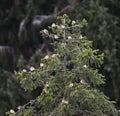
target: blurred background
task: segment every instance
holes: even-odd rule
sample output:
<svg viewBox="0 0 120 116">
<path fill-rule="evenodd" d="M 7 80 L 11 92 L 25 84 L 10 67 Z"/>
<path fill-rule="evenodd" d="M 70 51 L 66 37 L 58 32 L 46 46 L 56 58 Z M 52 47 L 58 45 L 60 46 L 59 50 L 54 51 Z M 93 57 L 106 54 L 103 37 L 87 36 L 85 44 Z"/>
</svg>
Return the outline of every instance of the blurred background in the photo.
<svg viewBox="0 0 120 116">
<path fill-rule="evenodd" d="M 11 109 L 16 109 L 17 107 L 26 103 L 31 99 L 33 99 L 40 94 L 38 89 L 32 92 L 25 92 L 20 86 L 18 78 L 15 77 L 14 72 L 15 71 L 21 70 L 25 68 L 29 68 L 31 66 L 38 67 L 40 62 L 41 57 L 45 55 L 51 51 L 50 45 L 50 41 L 45 40 L 41 37 L 40 30 L 46 28 L 54 22 L 56 22 L 56 17 L 65 13 L 69 15 L 71 19 L 76 20 L 81 20 L 84 18 L 88 21 L 88 25 L 82 33 L 87 36 L 88 39 L 93 41 L 93 45 L 94 49 L 100 49 L 100 52 L 105 54 L 104 64 L 101 66 L 100 71 L 106 78 L 106 84 L 101 88 L 108 97 L 112 100 L 116 101 L 116 106 L 119 110 L 120 106 L 120 12 L 119 14 L 120 8 L 120 0 L 55 0 L 0 0 L 0 115 L 2 116 L 7 111 Z"/>
</svg>

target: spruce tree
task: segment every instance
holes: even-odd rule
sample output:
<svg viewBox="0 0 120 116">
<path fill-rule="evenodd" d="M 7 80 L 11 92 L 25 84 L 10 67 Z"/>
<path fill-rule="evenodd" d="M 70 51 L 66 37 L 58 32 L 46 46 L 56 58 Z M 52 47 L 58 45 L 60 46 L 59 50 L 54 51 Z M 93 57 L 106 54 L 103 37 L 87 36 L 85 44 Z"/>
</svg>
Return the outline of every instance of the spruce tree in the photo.
<svg viewBox="0 0 120 116">
<path fill-rule="evenodd" d="M 40 62 L 40 66 L 36 68 L 32 66 L 29 70 L 25 69 L 22 71 L 15 73 L 20 79 L 21 86 L 27 91 L 31 91 L 39 87 L 43 89 L 38 97 L 24 105 L 20 107 L 18 111 L 14 112 L 14 110 L 10 110 L 10 112 L 7 112 L 8 115 L 25 116 L 117 116 L 118 112 L 115 108 L 113 102 L 110 101 L 108 97 L 104 95 L 104 93 L 100 91 L 100 85 L 105 84 L 105 79 L 103 75 L 99 73 L 98 67 L 103 63 L 104 54 L 100 54 L 98 50 L 92 50 L 92 41 L 89 41 L 86 37 L 82 35 L 81 31 L 87 23 L 85 19 L 80 22 L 78 21 L 70 20 L 68 16 L 64 14 L 64 16 L 58 18 L 58 23 L 53 23 L 51 27 L 42 31 L 41 32 L 45 39 L 50 39 L 52 48 L 52 52 L 46 55 Z"/>
</svg>

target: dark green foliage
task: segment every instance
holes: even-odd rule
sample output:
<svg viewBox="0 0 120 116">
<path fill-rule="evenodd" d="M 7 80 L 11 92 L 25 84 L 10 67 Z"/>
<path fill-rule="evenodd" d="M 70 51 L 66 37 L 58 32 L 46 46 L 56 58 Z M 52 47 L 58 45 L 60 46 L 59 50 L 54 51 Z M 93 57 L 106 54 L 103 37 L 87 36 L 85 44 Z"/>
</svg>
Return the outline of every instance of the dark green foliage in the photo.
<svg viewBox="0 0 120 116">
<path fill-rule="evenodd" d="M 85 33 L 88 38 L 89 39 L 94 41 L 93 46 L 94 44 L 94 48 L 100 49 L 101 52 L 102 50 L 105 54 L 105 60 L 103 68 L 100 70 L 106 75 L 107 81 L 106 79 L 107 83 L 106 86 L 105 91 L 111 98 L 112 99 L 116 99 L 114 100 L 119 101 L 120 95 L 119 96 L 120 91 L 119 86 L 120 85 L 119 74 L 120 70 L 119 65 L 120 64 L 119 61 L 119 50 L 119 40 L 120 32 L 119 34 L 120 28 L 119 24 L 120 22 L 120 15 L 118 12 L 120 8 L 119 3 L 120 5 L 120 2 L 117 0 L 116 1 L 112 0 L 107 1 L 103 0 L 95 0 L 97 1 L 91 0 L 83 0 L 81 1 L 77 0 L 75 1 L 69 0 L 71 5 L 72 7 L 73 5 L 73 11 L 71 14 L 72 17 L 75 17 L 79 19 L 80 21 L 82 18 L 86 18 L 88 22 L 89 25 L 88 26 Z"/>
<path fill-rule="evenodd" d="M 0 69 L 0 83 L 1 81 L 0 88 L 0 100 L 1 98 L 0 103 L 0 114 L 2 115 L 7 111 L 9 110 L 7 109 L 11 109 L 11 107 L 15 109 L 17 108 L 15 107 L 25 103 L 26 100 L 31 99 L 31 95 L 30 94 L 26 94 L 20 86 L 19 82 L 18 81 L 17 79 L 16 81 L 15 75 L 14 75 L 11 73 L 2 69 Z"/>
<path fill-rule="evenodd" d="M 45 42 L 40 35 L 39 30 L 44 28 L 45 25 L 50 25 L 52 21 L 55 20 L 54 16 L 58 12 L 68 5 L 72 8 L 64 11 L 69 14 L 72 19 L 76 19 L 81 20 L 84 18 L 86 18 L 89 24 L 85 30 L 81 29 L 83 35 L 86 35 L 89 40 L 93 40 L 93 47 L 98 49 L 105 54 L 104 64 L 100 70 L 106 77 L 106 82 L 104 92 L 113 100 L 117 100 L 117 105 L 119 108 L 120 88 L 120 81 L 119 77 L 120 67 L 119 68 L 120 62 L 120 44 L 120 38 L 119 40 L 120 34 L 120 14 L 119 12 L 120 8 L 120 4 L 119 0 L 95 0 L 97 1 L 91 0 L 68 0 L 64 1 L 64 0 L 59 1 L 47 0 L 26 0 L 28 1 L 20 0 L 0 0 L 0 68 L 1 73 L 0 76 L 0 83 L 1 87 L 0 96 L 1 97 L 0 102 L 0 108 L 2 112 L 1 115 L 6 111 L 16 107 L 19 105 L 23 104 L 28 100 L 31 95 L 29 97 L 25 97 L 25 101 L 23 100 L 24 96 L 24 92 L 20 89 L 18 90 L 20 87 L 16 78 L 12 80 L 13 70 L 18 70 L 25 67 L 29 68 L 31 64 L 37 67 L 42 57 L 44 57 L 48 51 L 52 51 L 48 45 L 51 40 L 45 39 Z M 52 20 L 46 20 L 43 25 L 34 29 L 32 28 L 31 23 L 35 15 L 51 15 Z M 25 25 L 26 31 L 23 33 L 21 38 L 18 37 L 19 25 L 23 19 L 27 20 Z M 31 89 L 32 90 L 36 88 L 38 89 L 36 85 L 41 84 L 41 88 L 45 84 L 37 78 L 38 81 L 35 81 L 34 85 Z M 95 68 L 100 64 L 97 62 L 93 62 L 92 66 Z M 26 81 L 24 81 L 23 86 L 26 87 L 26 90 L 30 89 L 26 84 Z M 73 67 L 73 63 L 69 63 L 66 68 Z M 1 48 L 10 48 L 7 52 L 2 49 Z M 96 81 L 95 79 L 90 86 L 95 86 L 94 84 Z M 39 77 L 38 76 L 37 72 L 36 75 L 31 75 L 35 77 Z M 13 55 L 12 47 L 15 50 Z M 20 94 L 15 95 L 19 90 Z M 84 51 L 84 55 L 87 55 L 86 51 Z M 98 69 L 94 74 L 98 73 Z M 93 68 L 90 72 L 91 73 L 93 72 Z M 24 102 L 20 103 L 22 99 Z M 28 72 L 28 77 L 30 74 Z M 51 73 L 54 74 L 54 71 Z M 10 95 L 7 94 L 10 92 Z"/>
<path fill-rule="evenodd" d="M 114 107 L 113 102 L 109 101 L 109 98 L 104 95 L 98 88 L 102 84 L 104 84 L 104 78 L 98 71 L 97 67 L 101 65 L 103 58 L 103 54 L 99 54 L 97 50 L 92 50 L 92 42 L 88 40 L 85 36 L 82 36 L 81 32 L 81 28 L 87 24 L 85 19 L 80 23 L 77 21 L 71 21 L 67 15 L 62 16 L 64 17 L 59 17 L 60 23 L 56 24 L 52 23 L 52 27 L 49 27 L 50 32 L 45 29 L 42 31 L 42 35 L 53 40 L 51 44 L 54 49 L 53 54 L 48 54 L 41 60 L 40 67 L 38 68 L 31 67 L 29 72 L 25 68 L 23 71 L 16 73 L 21 79 L 21 84 L 25 90 L 33 90 L 38 87 L 43 87 L 42 91 L 38 97 L 34 100 L 32 100 L 27 104 L 24 105 L 20 110 L 15 113 L 16 116 L 21 116 L 23 115 L 28 116 L 33 115 L 31 116 L 39 115 L 46 116 L 50 115 L 57 116 L 94 116 L 98 116 L 98 114 L 102 116 L 118 116 L 118 112 Z M 12 115 L 12 112 L 9 114 Z"/>
</svg>

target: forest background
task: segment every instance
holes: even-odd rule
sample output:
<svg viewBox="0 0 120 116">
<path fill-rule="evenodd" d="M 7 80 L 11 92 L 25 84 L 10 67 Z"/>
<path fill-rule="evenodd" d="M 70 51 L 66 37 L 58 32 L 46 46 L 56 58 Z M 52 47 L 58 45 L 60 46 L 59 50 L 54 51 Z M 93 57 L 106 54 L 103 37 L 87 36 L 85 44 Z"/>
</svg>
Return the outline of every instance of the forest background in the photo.
<svg viewBox="0 0 120 116">
<path fill-rule="evenodd" d="M 67 1 L 62 0 L 58 1 L 48 0 L 8 0 L 10 1 L 5 0 L 1 0 L 0 3 L 0 114 L 3 115 L 3 113 L 11 109 L 15 109 L 16 107 L 24 104 L 30 100 L 35 98 L 38 94 L 37 90 L 30 92 L 26 92 L 20 87 L 19 80 L 15 77 L 14 72 L 15 71 L 21 70 L 25 67 L 36 66 L 36 68 L 39 64 L 40 59 L 50 51 L 49 41 L 44 41 L 40 34 L 40 30 L 41 30 L 52 24 L 52 23 L 56 21 L 56 16 L 61 15 L 65 13 L 69 15 L 71 19 L 75 19 L 82 20 L 84 17 L 88 21 L 88 25 L 84 33 L 88 39 L 93 41 L 94 49 L 100 49 L 100 52 L 105 54 L 104 63 L 100 69 L 100 71 L 106 78 L 106 84 L 101 88 L 108 97 L 112 100 L 116 101 L 116 107 L 120 109 L 120 81 L 119 77 L 120 67 L 120 38 L 119 40 L 120 34 L 120 16 L 119 12 L 120 8 L 120 0 L 107 0 L 109 1 L 103 0 L 65 0 Z"/>
</svg>

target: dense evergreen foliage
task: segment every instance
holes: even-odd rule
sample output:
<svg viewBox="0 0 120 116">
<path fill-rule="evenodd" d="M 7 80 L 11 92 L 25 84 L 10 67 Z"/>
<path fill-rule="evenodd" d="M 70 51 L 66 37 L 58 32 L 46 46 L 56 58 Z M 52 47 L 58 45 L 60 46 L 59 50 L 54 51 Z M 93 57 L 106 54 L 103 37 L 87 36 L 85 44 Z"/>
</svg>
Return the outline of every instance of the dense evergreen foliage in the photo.
<svg viewBox="0 0 120 116">
<path fill-rule="evenodd" d="M 71 19 L 75 19 L 82 20 L 83 18 L 87 19 L 89 25 L 87 27 L 84 31 L 82 30 L 83 35 L 86 35 L 89 40 L 93 40 L 93 47 L 96 49 L 101 49 L 99 50 L 105 54 L 104 64 L 100 68 L 100 72 L 106 76 L 106 83 L 102 89 L 106 94 L 108 96 L 113 100 L 117 101 L 117 106 L 119 109 L 120 104 L 119 100 L 120 96 L 120 81 L 119 77 L 120 67 L 119 69 L 120 61 L 120 43 L 119 39 L 120 33 L 119 34 L 120 28 L 120 16 L 119 12 L 120 6 L 120 0 L 89 0 L 68 0 L 64 1 L 64 0 L 59 1 L 47 0 L 25 0 L 27 1 L 21 0 L 0 0 L 0 73 L 1 71 L 0 78 L 0 108 L 0 115 L 3 115 L 4 112 L 11 109 L 15 109 L 20 105 L 22 105 L 39 94 L 39 89 L 41 92 L 41 88 L 37 88 L 33 93 L 27 93 L 23 91 L 19 84 L 19 79 L 15 79 L 14 70 L 19 70 L 25 67 L 29 70 L 30 66 L 33 65 L 38 68 L 40 59 L 51 51 L 51 48 L 49 44 L 50 40 L 47 39 L 43 40 L 39 31 L 44 28 L 45 28 L 53 22 L 56 22 L 56 16 L 65 13 L 69 14 Z M 35 18 L 41 19 L 37 16 L 42 16 L 42 24 L 37 25 L 33 25 Z M 23 29 L 20 33 L 20 28 L 24 21 Z"/>
<path fill-rule="evenodd" d="M 32 100 L 27 104 L 23 106 L 16 112 L 10 112 L 10 115 L 23 116 L 21 115 L 30 116 L 34 116 L 39 115 L 46 116 L 50 115 L 57 116 L 94 116 L 98 116 L 98 114 L 101 116 L 117 116 L 118 114 L 117 110 L 115 109 L 113 104 L 109 100 L 99 89 L 99 85 L 104 84 L 104 78 L 98 71 L 97 67 L 101 65 L 103 58 L 103 54 L 98 54 L 98 50 L 92 50 L 92 42 L 87 40 L 87 38 L 81 34 L 81 29 L 87 24 L 85 19 L 80 23 L 77 21 L 71 21 L 67 15 L 62 16 L 64 17 L 58 17 L 60 24 L 53 23 L 51 27 L 49 27 L 49 31 L 45 29 L 42 32 L 43 36 L 47 38 L 52 40 L 51 44 L 53 47 L 53 51 L 51 54 L 47 54 L 40 62 L 40 67 L 37 68 L 31 67 L 29 72 L 24 68 L 23 71 L 16 73 L 19 78 L 21 78 L 21 83 L 22 87 L 26 90 L 33 90 L 38 87 L 42 87 L 42 91 L 38 97 L 34 100 Z"/>
<path fill-rule="evenodd" d="M 117 12 L 120 7 L 116 4 L 120 4 L 120 2 L 118 1 L 111 1 L 99 0 L 93 1 L 95 0 L 91 0 L 89 1 L 85 0 L 80 3 L 78 2 L 71 2 L 76 6 L 77 6 L 75 10 L 76 13 L 72 13 L 79 19 L 84 18 L 86 18 L 89 24 L 89 25 L 86 32 L 88 38 L 94 41 L 94 47 L 105 53 L 105 62 L 102 71 L 106 76 L 107 77 L 106 92 L 111 98 L 117 100 L 115 101 L 119 102 L 120 95 L 119 83 L 120 85 L 119 76 L 120 69 L 119 67 L 120 63 L 119 56 L 120 56 L 119 51 L 119 43 L 120 32 L 119 34 L 120 28 L 119 24 L 120 22 L 120 16 Z"/>
</svg>

